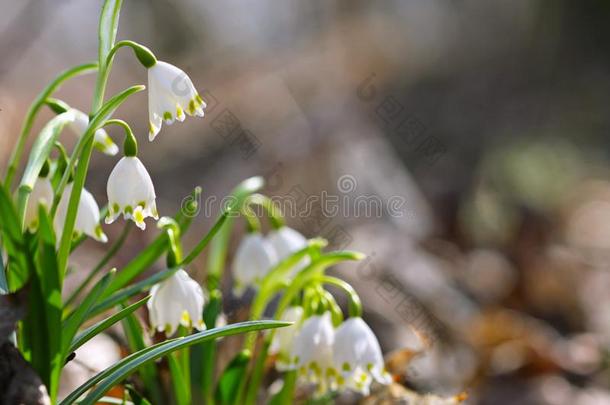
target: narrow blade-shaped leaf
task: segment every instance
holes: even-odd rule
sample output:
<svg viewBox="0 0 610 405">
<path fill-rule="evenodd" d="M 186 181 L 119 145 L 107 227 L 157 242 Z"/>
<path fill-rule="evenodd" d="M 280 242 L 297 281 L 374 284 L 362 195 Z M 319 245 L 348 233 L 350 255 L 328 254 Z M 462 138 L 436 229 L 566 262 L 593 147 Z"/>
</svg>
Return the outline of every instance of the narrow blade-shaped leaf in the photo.
<svg viewBox="0 0 610 405">
<path fill-rule="evenodd" d="M 96 388 L 88 394 L 86 398 L 78 403 L 92 405 L 110 389 L 144 364 L 153 361 L 177 350 L 202 342 L 227 336 L 244 333 L 287 326 L 291 323 L 276 321 L 250 321 L 230 325 L 223 327 L 199 332 L 189 336 L 170 340 L 150 347 L 140 352 L 130 355 L 109 368 L 101 372 L 76 389 L 62 401 L 60 405 L 65 405 L 73 403 L 90 388 L 97 384 Z"/>
</svg>

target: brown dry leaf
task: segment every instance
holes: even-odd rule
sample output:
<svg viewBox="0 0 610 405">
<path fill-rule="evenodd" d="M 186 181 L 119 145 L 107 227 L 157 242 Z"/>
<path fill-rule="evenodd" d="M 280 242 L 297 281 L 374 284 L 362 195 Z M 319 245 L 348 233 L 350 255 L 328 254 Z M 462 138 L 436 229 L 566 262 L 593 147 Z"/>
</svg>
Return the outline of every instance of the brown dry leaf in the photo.
<svg viewBox="0 0 610 405">
<path fill-rule="evenodd" d="M 466 393 L 461 393 L 455 396 L 445 398 L 432 394 L 419 394 L 406 388 L 399 384 L 394 383 L 366 398 L 361 401 L 361 405 L 395 405 L 399 404 L 412 405 L 454 405 L 462 403 L 467 397 Z"/>
</svg>

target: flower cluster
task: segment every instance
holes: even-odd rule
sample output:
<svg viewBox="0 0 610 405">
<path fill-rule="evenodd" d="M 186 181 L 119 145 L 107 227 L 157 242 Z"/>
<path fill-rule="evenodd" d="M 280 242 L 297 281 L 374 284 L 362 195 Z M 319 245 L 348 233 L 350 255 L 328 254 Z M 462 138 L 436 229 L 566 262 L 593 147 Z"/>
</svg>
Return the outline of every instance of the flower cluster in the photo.
<svg viewBox="0 0 610 405">
<path fill-rule="evenodd" d="M 305 237 L 297 231 L 286 226 L 282 226 L 270 232 L 267 236 L 263 236 L 260 232 L 255 231 L 248 234 L 243 238 L 236 252 L 233 262 L 233 274 L 235 278 L 237 292 L 241 292 L 245 286 L 256 286 L 269 272 L 276 265 L 296 252 L 306 247 L 307 241 Z M 296 273 L 309 264 L 309 258 L 304 258 L 295 268 Z"/>
<path fill-rule="evenodd" d="M 372 330 L 360 317 L 353 317 L 341 323 L 336 329 L 333 325 L 330 312 L 312 316 L 302 320 L 303 310 L 299 307 L 289 307 L 283 315 L 282 320 L 296 323 L 292 326 L 277 331 L 270 347 L 270 353 L 277 355 L 276 367 L 280 370 L 296 369 L 303 380 L 317 385 L 319 394 L 332 390 L 353 390 L 368 396 L 373 381 L 383 384 L 390 384 L 391 378 L 385 369 L 380 346 Z"/>
</svg>

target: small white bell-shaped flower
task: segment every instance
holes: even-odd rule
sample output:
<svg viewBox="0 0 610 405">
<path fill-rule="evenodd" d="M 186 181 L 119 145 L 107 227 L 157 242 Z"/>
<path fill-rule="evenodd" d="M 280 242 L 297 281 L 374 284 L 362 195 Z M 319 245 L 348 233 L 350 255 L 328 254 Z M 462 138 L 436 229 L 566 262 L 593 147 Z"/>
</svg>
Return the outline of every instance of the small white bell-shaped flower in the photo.
<svg viewBox="0 0 610 405">
<path fill-rule="evenodd" d="M 109 176 L 107 184 L 108 204 L 108 214 L 105 221 L 109 224 L 115 221 L 118 216 L 122 213 L 126 220 L 132 219 L 137 226 L 143 230 L 145 229 L 145 225 L 144 218 L 151 217 L 158 220 L 158 214 L 155 200 L 156 196 L 153 183 L 148 172 L 140 160 L 135 156 L 124 156 L 116 165 Z"/>
<path fill-rule="evenodd" d="M 151 299 L 146 303 L 149 310 L 151 326 L 158 331 L 163 331 L 169 336 L 175 332 L 179 325 L 189 328 L 193 327 L 202 331 L 205 327 L 203 320 L 203 309 L 205 301 L 203 290 L 199 284 L 189 276 L 185 270 L 181 269 L 174 274 L 160 283 L 153 286 L 151 290 Z"/>
<path fill-rule="evenodd" d="M 373 380 L 383 384 L 391 384 L 391 377 L 385 369 L 383 357 L 379 343 L 374 333 L 361 317 L 353 317 L 340 324 L 335 333 L 335 341 L 333 352 L 335 368 L 340 370 L 341 375 L 337 381 L 340 388 L 349 388 L 368 395 L 370 386 Z"/>
<path fill-rule="evenodd" d="M 295 361 L 293 348 L 293 344 L 295 337 L 298 333 L 300 325 L 304 312 L 303 308 L 299 306 L 291 306 L 285 310 L 281 317 L 281 321 L 292 322 L 292 325 L 273 331 L 274 335 L 268 352 L 273 355 L 277 355 L 276 364 L 277 370 L 282 371 L 290 370 L 295 368 Z"/>
<path fill-rule="evenodd" d="M 317 384 L 319 393 L 323 393 L 334 387 L 338 373 L 334 366 L 333 359 L 333 350 L 335 339 L 335 332 L 331 320 L 331 316 L 330 312 L 326 312 L 322 315 L 313 316 L 305 320 L 298 334 L 295 338 L 293 344 L 293 349 L 294 361 L 299 371 L 300 376 L 309 382 Z"/>
<path fill-rule="evenodd" d="M 78 206 L 74 229 L 74 237 L 83 233 L 88 236 L 96 240 L 104 243 L 108 240 L 102 229 L 100 222 L 100 213 L 99 206 L 90 192 L 83 188 L 81 192 L 80 200 Z M 59 243 L 63 231 L 68 209 L 71 192 L 73 187 L 73 183 L 68 183 L 65 188 L 57 208 L 56 214 L 54 220 L 54 227 L 57 239 Z"/>
<path fill-rule="evenodd" d="M 100 128 L 94 133 L 94 146 L 99 150 L 105 154 L 113 156 L 117 154 L 119 150 L 118 146 L 114 143 L 112 139 L 104 129 Z M 73 132 L 79 137 L 85 132 L 89 124 L 89 118 L 85 113 L 79 110 L 72 108 L 71 110 L 74 114 L 75 119 L 69 125 Z"/>
<path fill-rule="evenodd" d="M 183 121 L 185 118 L 185 113 L 191 116 L 196 116 L 203 117 L 206 104 L 199 95 L 191 80 L 185 72 L 175 66 L 165 62 L 158 61 L 148 69 L 149 113 L 149 138 L 152 142 L 160 131 L 163 120 L 167 125 L 172 124 L 174 120 Z"/>
<path fill-rule="evenodd" d="M 51 207 L 54 197 L 54 192 L 50 180 L 46 177 L 38 177 L 29 196 L 26 209 L 24 222 L 27 228 L 32 232 L 36 230 L 38 226 L 39 220 L 38 216 L 39 212 L 39 205 L 43 204 L 47 210 Z"/>
<path fill-rule="evenodd" d="M 307 246 L 307 239 L 299 232 L 287 226 L 283 226 L 278 229 L 271 231 L 268 236 L 268 240 L 275 250 L 277 261 L 283 260 Z M 298 263 L 294 266 L 293 274 L 297 273 L 304 268 L 310 263 L 309 257 L 305 257 Z"/>
<path fill-rule="evenodd" d="M 275 251 L 268 241 L 258 232 L 251 232 L 244 237 L 237 249 L 233 263 L 233 274 L 236 280 L 238 290 L 246 286 L 251 286 L 263 279 L 272 267 L 276 261 Z"/>
</svg>

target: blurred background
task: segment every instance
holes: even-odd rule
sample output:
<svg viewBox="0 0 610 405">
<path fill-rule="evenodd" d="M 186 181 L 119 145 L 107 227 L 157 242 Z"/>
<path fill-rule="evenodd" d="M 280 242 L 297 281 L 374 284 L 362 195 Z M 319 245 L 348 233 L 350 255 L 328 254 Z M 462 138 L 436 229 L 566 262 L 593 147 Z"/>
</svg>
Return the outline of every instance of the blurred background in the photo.
<svg viewBox="0 0 610 405">
<path fill-rule="evenodd" d="M 274 1 L 132 0 L 124 2 L 118 38 L 135 40 L 152 48 L 159 59 L 178 65 L 187 72 L 208 104 L 205 119 L 189 118 L 164 129 L 152 145 L 147 140 L 147 94 L 137 94 L 116 115 L 129 121 L 140 140 L 140 155 L 155 182 L 160 215 L 173 215 L 194 186 L 203 186 L 203 198 L 223 198 L 240 180 L 259 174 L 267 178 L 266 194 L 309 202 L 309 216 L 291 215 L 287 223 L 308 237 L 326 236 L 333 247 L 359 250 L 370 256 L 365 262 L 338 267 L 332 271 L 352 283 L 363 299 L 366 318 L 380 339 L 392 372 L 410 389 L 447 396 L 466 391 L 470 404 L 610 404 L 610 377 L 607 352 L 610 341 L 610 193 L 609 153 L 610 141 L 610 3 L 602 0 L 536 0 Z M 30 101 L 60 70 L 96 58 L 99 0 L 0 1 L 0 162 L 6 162 Z M 107 94 L 146 81 L 146 73 L 128 50 L 117 57 Z M 69 82 L 56 94 L 71 105 L 88 112 L 93 88 L 92 75 Z M 105 182 L 116 159 L 96 153 L 86 187 L 105 205 Z M 134 232 L 113 264 L 119 267 L 159 231 L 150 225 L 144 233 Z M 103 254 L 103 246 L 88 241 L 74 258 L 74 266 L 92 267 Z M 190 247 L 210 225 L 219 210 L 198 213 L 185 242 Z M 245 315 L 246 299 L 226 302 L 230 322 Z M 339 212 L 326 211 L 323 196 L 337 196 Z M 202 281 L 206 275 L 204 257 L 192 269 Z M 111 239 L 120 233 L 121 223 L 104 227 Z M 45 110 L 34 127 L 38 131 L 52 115 Z M 68 131 L 61 137 L 68 146 L 76 141 Z M 115 347 L 117 338 L 98 343 Z M 122 143 L 119 131 L 110 133 Z"/>
</svg>

